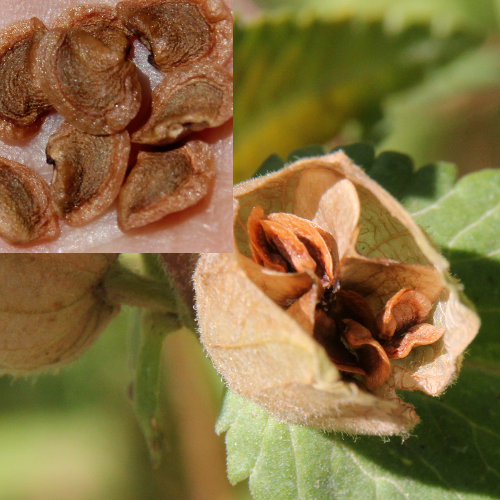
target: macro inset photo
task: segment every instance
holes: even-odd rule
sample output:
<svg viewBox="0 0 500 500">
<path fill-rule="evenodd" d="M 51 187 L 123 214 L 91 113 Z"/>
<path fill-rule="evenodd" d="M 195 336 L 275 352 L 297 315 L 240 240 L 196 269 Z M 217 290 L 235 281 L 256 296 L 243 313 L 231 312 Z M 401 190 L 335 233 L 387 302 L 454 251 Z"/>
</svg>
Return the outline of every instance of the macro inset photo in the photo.
<svg viewBox="0 0 500 500">
<path fill-rule="evenodd" d="M 224 0 L 208 1 L 134 0 L 94 3 L 53 0 L 48 5 L 33 1 L 22 1 L 23 8 L 3 0 L 0 35 L 0 250 L 5 252 L 152 251 L 228 251 L 231 247 L 232 117 L 233 113 L 232 40 L 232 10 Z"/>
</svg>

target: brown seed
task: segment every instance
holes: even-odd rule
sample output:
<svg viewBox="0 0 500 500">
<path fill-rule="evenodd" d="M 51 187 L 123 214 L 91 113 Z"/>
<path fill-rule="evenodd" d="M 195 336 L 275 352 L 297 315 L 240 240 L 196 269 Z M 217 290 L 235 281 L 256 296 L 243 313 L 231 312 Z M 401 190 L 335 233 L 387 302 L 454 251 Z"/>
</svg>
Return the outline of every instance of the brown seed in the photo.
<svg viewBox="0 0 500 500">
<path fill-rule="evenodd" d="M 131 45 L 130 36 L 127 30 L 126 30 L 113 7 L 102 5 L 82 5 L 66 11 L 56 20 L 53 27 L 68 30 L 77 28 L 85 31 L 98 39 L 111 49 L 118 52 L 122 52 L 126 57 Z"/>
<path fill-rule="evenodd" d="M 54 173 L 51 186 L 52 199 L 54 208 L 58 215 L 69 224 L 75 226 L 83 225 L 103 213 L 113 202 L 118 195 L 121 186 L 126 173 L 130 149 L 130 142 L 128 132 L 107 136 L 95 136 L 81 132 L 76 129 L 68 123 L 64 123 L 50 138 L 46 150 L 48 162 L 54 165 Z"/>
<path fill-rule="evenodd" d="M 267 219 L 260 222 L 269 244 L 274 248 L 276 253 L 282 257 L 288 264 L 292 271 L 303 272 L 308 270 L 314 273 L 316 270 L 316 263 L 309 253 L 307 248 L 291 230 L 279 223 Z"/>
<path fill-rule="evenodd" d="M 182 138 L 192 132 L 219 126 L 231 118 L 233 114 L 233 79 L 231 74 L 223 68 L 206 66 L 198 66 L 188 71 L 181 70 L 173 71 L 166 75 L 163 81 L 152 92 L 152 111 L 148 122 L 132 136 L 133 142 L 148 144 L 161 145 L 169 144 Z"/>
<path fill-rule="evenodd" d="M 278 222 L 291 230 L 306 247 L 309 253 L 317 265 L 317 274 L 321 280 L 324 287 L 329 287 L 333 285 L 334 281 L 334 275 L 338 262 L 334 263 L 332 256 L 331 251 L 325 240 L 328 234 L 313 222 L 302 218 L 292 214 L 284 213 L 269 214 L 269 220 Z"/>
<path fill-rule="evenodd" d="M 341 339 L 334 319 L 330 317 L 321 309 L 317 309 L 316 313 L 314 331 L 314 337 L 318 343 L 322 345 L 329 357 L 334 363 L 338 370 L 348 373 L 358 374 L 365 376 L 366 372 L 360 365 L 355 356 L 346 348 Z"/>
<path fill-rule="evenodd" d="M 0 236 L 10 243 L 15 244 L 25 244 L 54 239 L 59 235 L 59 228 L 56 215 L 53 211 L 50 203 L 49 188 L 43 179 L 32 170 L 20 164 L 0 157 Z"/>
<path fill-rule="evenodd" d="M 377 316 L 377 323 L 379 331 L 379 337 L 383 339 L 390 339 L 397 332 L 401 332 L 406 328 L 422 322 L 428 317 L 432 307 L 432 303 L 424 294 L 408 288 L 403 288 L 389 299 L 384 308 Z"/>
<path fill-rule="evenodd" d="M 379 387 L 385 383 L 390 376 L 391 368 L 389 359 L 384 349 L 373 337 L 370 331 L 355 321 L 348 319 L 344 321 L 346 328 L 344 335 L 347 342 L 352 348 L 356 350 L 359 358 L 359 363 L 366 372 L 364 381 L 368 389 L 373 389 Z"/>
<path fill-rule="evenodd" d="M 59 113 L 70 123 L 81 131 L 97 135 L 105 135 L 123 131 L 139 110 L 141 101 L 141 88 L 135 64 L 128 60 L 121 46 L 118 50 L 90 33 L 86 28 L 63 29 L 59 28 L 50 31 L 42 38 L 35 53 L 34 74 L 39 86 Z"/>
<path fill-rule="evenodd" d="M 215 174 L 212 154 L 209 146 L 201 141 L 193 140 L 176 149 L 163 152 L 140 152 L 135 165 L 126 180 L 120 192 L 118 203 L 118 222 L 121 229 L 125 231 L 146 225 L 159 220 L 169 214 L 180 211 L 197 203 L 207 194 L 213 178 Z"/>
<path fill-rule="evenodd" d="M 285 272 L 287 271 L 287 264 L 285 260 L 270 247 L 263 228 L 262 227 L 261 222 L 267 218 L 261 206 L 257 206 L 252 209 L 247 222 L 248 231 L 252 256 L 255 262 L 269 269 L 272 269 L 276 271 Z"/>
<path fill-rule="evenodd" d="M 445 329 L 437 327 L 433 325 L 425 323 L 421 323 L 410 328 L 406 334 L 398 338 L 393 337 L 389 344 L 384 344 L 384 348 L 389 358 L 401 359 L 409 355 L 411 351 L 414 347 L 433 344 L 443 336 Z"/>
<path fill-rule="evenodd" d="M 44 95 L 34 84 L 31 69 L 31 55 L 38 40 L 46 30 L 44 25 L 37 17 L 16 23 L 0 34 L 0 138 L 9 141 L 18 141 L 24 139 L 37 132 L 45 116 L 51 107 Z"/>
<path fill-rule="evenodd" d="M 118 3 L 117 8 L 118 14 L 131 33 L 139 37 L 140 41 L 151 51 L 150 62 L 162 71 L 168 71 L 173 68 L 189 65 L 203 60 L 207 62 L 223 65 L 229 61 L 232 55 L 232 18 L 230 10 L 222 0 L 134 0 Z"/>
</svg>

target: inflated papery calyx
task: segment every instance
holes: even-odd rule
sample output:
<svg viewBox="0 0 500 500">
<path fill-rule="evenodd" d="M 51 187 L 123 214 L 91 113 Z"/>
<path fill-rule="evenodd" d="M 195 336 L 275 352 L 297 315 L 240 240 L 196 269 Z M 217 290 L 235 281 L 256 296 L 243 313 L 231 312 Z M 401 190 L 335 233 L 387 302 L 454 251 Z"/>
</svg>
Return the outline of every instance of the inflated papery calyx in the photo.
<svg viewBox="0 0 500 500">
<path fill-rule="evenodd" d="M 166 151 L 154 152 L 140 151 L 137 160 L 120 192 L 118 200 L 118 222 L 121 229 L 126 231 L 155 222 L 172 213 L 178 212 L 196 204 L 207 195 L 215 175 L 215 168 L 212 153 L 208 144 L 198 140 L 193 140 L 178 148 Z"/>
<path fill-rule="evenodd" d="M 32 71 L 32 59 L 34 48 L 38 40 L 46 31 L 44 24 L 37 17 L 21 21 L 11 26 L 0 34 L 0 138 L 9 141 L 18 141 L 26 138 L 37 132 L 45 116 L 51 107 L 44 94 L 34 85 Z"/>
<path fill-rule="evenodd" d="M 150 62 L 162 71 L 166 72 L 174 68 L 196 64 L 201 61 L 224 65 L 232 58 L 232 13 L 223 0 L 133 0 L 118 3 L 117 8 L 118 13 L 124 24 L 134 36 L 138 36 L 141 41 L 151 52 Z"/>
<path fill-rule="evenodd" d="M 0 259 L 0 373 L 23 374 L 33 371 L 40 371 L 67 364 L 85 351 L 117 312 L 119 308 L 107 302 L 101 284 L 109 268 L 116 258 L 116 254 L 3 254 Z"/>
<path fill-rule="evenodd" d="M 301 160 L 275 173 L 235 186 L 234 222 L 235 254 L 209 254 L 201 256 L 195 275 L 197 310 L 202 342 L 215 365 L 233 390 L 259 403 L 281 420 L 331 430 L 380 435 L 405 434 L 419 421 L 413 407 L 398 397 L 395 390 L 420 390 L 431 395 L 439 395 L 457 376 L 462 353 L 477 333 L 480 319 L 460 301 L 458 287 L 448 277 L 448 264 L 401 205 L 341 152 L 330 155 Z"/>
<path fill-rule="evenodd" d="M 233 77 L 225 68 L 200 65 L 188 71 L 181 70 L 173 71 L 166 75 L 163 81 L 153 90 L 151 115 L 147 123 L 131 137 L 134 142 L 155 145 L 163 145 L 172 143 L 183 138 L 192 132 L 219 126 L 231 118 L 233 114 Z"/>
<path fill-rule="evenodd" d="M 76 226 L 83 225 L 102 214 L 113 202 L 117 197 L 127 170 L 130 148 L 129 136 L 127 131 L 109 136 L 95 136 L 81 132 L 66 122 L 50 137 L 46 149 L 47 161 L 54 166 L 54 173 L 51 185 L 52 202 L 56 212 L 66 223 Z"/>
<path fill-rule="evenodd" d="M 127 58 L 126 50 L 115 38 L 108 36 L 111 31 L 116 34 L 112 27 L 107 30 L 90 30 L 88 26 L 69 28 L 58 28 L 48 31 L 39 42 L 35 55 L 34 72 L 35 80 L 56 110 L 73 126 L 86 133 L 98 135 L 107 135 L 123 131 L 138 112 L 141 104 L 141 88 L 135 64 Z"/>
<path fill-rule="evenodd" d="M 21 245 L 55 239 L 59 234 L 59 229 L 57 217 L 51 206 L 49 187 L 43 179 L 34 171 L 21 164 L 0 157 L 0 236 L 10 243 Z"/>
</svg>

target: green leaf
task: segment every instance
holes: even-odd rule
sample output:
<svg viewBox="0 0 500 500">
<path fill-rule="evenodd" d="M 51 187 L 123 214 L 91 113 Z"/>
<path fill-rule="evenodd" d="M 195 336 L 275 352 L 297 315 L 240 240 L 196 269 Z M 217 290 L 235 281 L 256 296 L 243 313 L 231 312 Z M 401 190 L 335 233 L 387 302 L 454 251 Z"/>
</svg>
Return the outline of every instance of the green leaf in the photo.
<svg viewBox="0 0 500 500">
<path fill-rule="evenodd" d="M 414 393 L 407 399 L 417 406 L 423 422 L 416 428 L 415 435 L 404 441 L 396 437 L 387 442 L 375 437 L 349 437 L 294 425 L 281 424 L 258 406 L 231 392 L 227 394 L 217 428 L 217 433 L 226 432 L 226 444 L 228 455 L 228 477 L 233 484 L 248 477 L 251 494 L 257 499 L 378 499 L 464 499 L 497 498 L 500 493 L 500 437 L 496 423 L 500 418 L 500 401 L 491 397 L 490 389 L 500 385 L 500 374 L 469 367 L 464 369 L 459 382 L 444 397 L 437 399 Z"/>
<path fill-rule="evenodd" d="M 409 156 L 388 152 L 372 157 L 369 146 L 352 145 L 343 149 L 363 160 L 365 171 L 396 195 L 441 248 L 451 264 L 451 272 L 464 283 L 467 294 L 475 303 L 482 320 L 481 331 L 466 355 L 464 366 L 456 384 L 440 398 L 433 398 L 417 392 L 404 392 L 401 396 L 415 406 L 423 422 L 415 429 L 415 435 L 403 442 L 397 437 L 386 442 L 376 437 L 348 437 L 334 433 L 324 433 L 315 429 L 280 423 L 258 406 L 229 391 L 217 425 L 217 433 L 226 432 L 228 476 L 232 484 L 248 478 L 251 492 L 256 499 L 380 499 L 463 499 L 498 498 L 500 494 L 500 435 L 497 428 L 500 417 L 500 344 L 498 340 L 500 315 L 500 170 L 483 170 L 456 180 L 456 168 L 448 163 L 431 164 L 416 170 Z"/>
<path fill-rule="evenodd" d="M 348 18 L 330 21 L 323 21 L 311 16 L 299 19 L 293 15 L 276 18 L 263 18 L 249 26 L 237 21 L 234 28 L 234 41 L 237 51 L 234 66 L 235 83 L 234 160 L 236 182 L 250 177 L 263 160 L 274 152 L 283 157 L 294 148 L 314 143 L 325 143 L 337 135 L 349 121 L 355 120 L 367 128 L 377 122 L 381 115 L 380 103 L 389 93 L 410 87 L 421 81 L 430 69 L 451 59 L 479 42 L 480 36 L 455 32 L 445 37 L 434 37 L 428 25 L 417 25 L 396 31 L 388 29 L 382 21 L 366 22 Z"/>
</svg>

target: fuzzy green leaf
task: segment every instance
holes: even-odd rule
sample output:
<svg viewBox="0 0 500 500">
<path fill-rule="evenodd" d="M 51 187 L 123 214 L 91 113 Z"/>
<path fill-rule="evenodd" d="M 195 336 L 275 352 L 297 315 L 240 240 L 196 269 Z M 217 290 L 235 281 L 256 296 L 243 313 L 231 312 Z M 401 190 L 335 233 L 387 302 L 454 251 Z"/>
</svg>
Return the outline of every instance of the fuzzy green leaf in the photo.
<svg viewBox="0 0 500 500">
<path fill-rule="evenodd" d="M 234 31 L 234 41 L 238 55 L 234 62 L 235 92 L 234 151 L 235 180 L 247 179 L 272 152 L 283 155 L 298 146 L 331 141 L 349 121 L 355 120 L 367 127 L 377 122 L 381 115 L 380 103 L 388 94 L 414 85 L 423 79 L 430 69 L 451 59 L 479 42 L 482 37 L 469 33 L 452 33 L 445 37 L 434 36 L 430 27 L 424 24 L 393 30 L 381 21 L 362 21 L 347 17 L 337 20 L 327 21 L 308 16 L 299 20 L 295 15 L 276 18 L 263 18 L 249 26 L 236 21 Z"/>
<path fill-rule="evenodd" d="M 219 433 L 226 432 L 229 480 L 234 483 L 248 478 L 251 491 L 255 499 L 400 499 L 463 499 L 498 498 L 500 494 L 500 436 L 498 423 L 500 419 L 500 344 L 498 340 L 500 315 L 500 170 L 485 170 L 468 175 L 456 182 L 456 168 L 448 163 L 429 165 L 415 170 L 410 157 L 396 153 L 384 153 L 376 157 L 368 145 L 352 145 L 343 149 L 351 156 L 361 158 L 364 169 L 401 201 L 441 248 L 451 264 L 451 272 L 464 283 L 467 294 L 475 303 L 482 320 L 481 331 L 469 350 L 459 381 L 440 398 L 434 398 L 418 393 L 403 393 L 403 398 L 415 405 L 422 420 L 414 435 L 404 442 L 396 437 L 385 443 L 380 438 L 364 437 L 354 438 L 278 422 L 261 408 L 232 393 L 228 393 L 217 427 Z"/>
<path fill-rule="evenodd" d="M 416 435 L 403 442 L 398 437 L 385 442 L 375 437 L 353 437 L 319 431 L 315 429 L 279 423 L 260 407 L 231 392 L 227 395 L 217 427 L 219 433 L 226 432 L 226 444 L 228 452 L 228 475 L 231 482 L 235 483 L 248 477 L 251 492 L 255 499 L 333 499 L 337 500 L 366 499 L 390 499 L 421 500 L 498 498 L 500 494 L 500 437 L 496 423 L 500 418 L 500 402 L 492 400 L 489 388 L 500 386 L 500 375 L 471 367 L 465 368 L 458 384 L 449 390 L 444 397 L 437 399 L 414 393 L 407 399 L 417 406 L 423 422 L 416 430 Z"/>
</svg>

